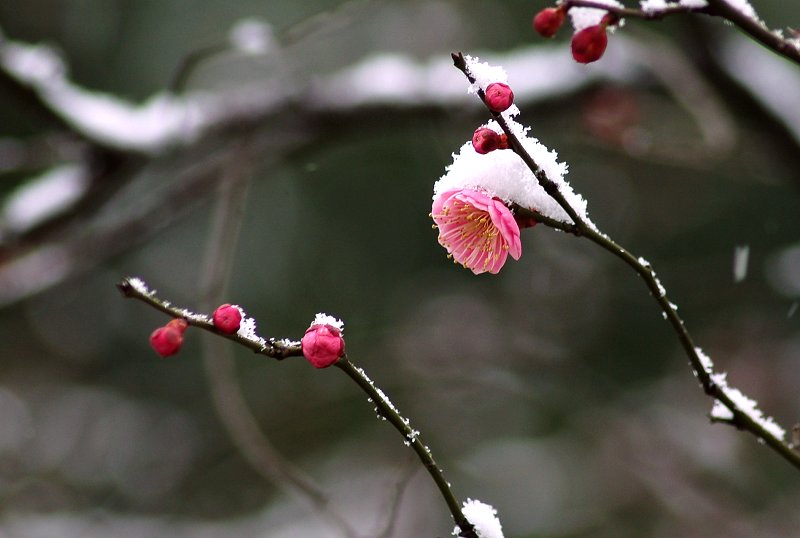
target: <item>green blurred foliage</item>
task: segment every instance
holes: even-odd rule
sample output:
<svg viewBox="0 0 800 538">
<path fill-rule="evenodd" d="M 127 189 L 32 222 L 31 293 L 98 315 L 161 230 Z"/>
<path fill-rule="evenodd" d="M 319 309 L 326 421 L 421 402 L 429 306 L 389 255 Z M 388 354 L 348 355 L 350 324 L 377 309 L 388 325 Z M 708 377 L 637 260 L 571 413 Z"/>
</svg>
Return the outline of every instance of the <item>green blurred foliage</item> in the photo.
<svg viewBox="0 0 800 538">
<path fill-rule="evenodd" d="M 475 276 L 448 262 L 428 219 L 432 185 L 484 115 L 477 105 L 402 117 L 375 110 L 351 120 L 333 117 L 307 127 L 306 141 L 288 152 L 264 156 L 255 168 L 226 301 L 243 305 L 265 336 L 298 338 L 317 311 L 344 319 L 349 357 L 367 370 L 421 431 L 459 496 L 483 499 L 497 508 L 509 537 L 683 536 L 788 536 L 796 526 L 797 476 L 793 469 L 745 434 L 706 421 L 710 404 L 698 389 L 676 341 L 641 282 L 626 267 L 591 244 L 539 226 L 523 235 L 523 258 L 495 276 Z M 173 303 L 196 309 L 213 200 L 205 200 L 157 235 L 75 278 L 0 310 L 0 412 L 7 427 L 0 437 L 0 530 L 7 536 L 47 536 L 47 523 L 61 529 L 59 536 L 255 535 L 304 537 L 290 525 L 314 518 L 307 505 L 259 476 L 243 458 L 217 418 L 200 357 L 199 335 L 191 329 L 180 355 L 160 361 L 146 344 L 149 332 L 165 321 L 159 313 L 119 296 L 113 284 L 124 274 L 139 275 Z M 732 381 L 785 426 L 797 422 L 798 299 L 775 279 L 777 258 L 800 240 L 798 144 L 752 99 L 698 59 L 698 67 L 735 123 L 737 146 L 722 155 L 706 154 L 692 118 L 663 88 L 648 79 L 626 87 L 597 85 L 520 107 L 540 139 L 569 163 L 571 185 L 588 199 L 591 217 L 603 230 L 652 263 L 697 340 Z M 169 0 L 16 0 L 0 3 L 0 19 L 5 37 L 60 47 L 78 84 L 138 102 L 164 89 L 183 55 L 226 38 L 231 25 L 245 16 L 268 21 L 277 34 L 341 2 Z M 314 372 L 301 361 L 271 362 L 235 349 L 242 390 L 261 427 L 285 456 L 320 482 L 361 528 L 381 519 L 396 475 L 413 462 L 395 431 L 377 419 L 362 394 L 334 369 Z M 401 52 L 422 59 L 446 57 L 452 50 L 501 52 L 537 42 L 529 22 L 539 3 L 417 0 L 406 2 L 362 2 L 313 28 L 285 51 L 294 80 L 306 82 L 379 51 Z M 419 469 L 402 504 L 397 536 L 443 536 L 451 529 L 445 507 Z M 222 57 L 201 66 L 190 81 L 190 89 L 215 89 L 266 76 L 277 67 Z M 635 143 L 627 145 L 592 126 L 592 116 L 611 94 L 634 104 Z M 2 137 L 30 137 L 44 129 L 41 120 L 7 95 L 0 102 Z M 673 19 L 646 29 L 684 38 L 674 44 L 688 51 L 730 27 Z M 755 5 L 768 21 L 784 26 L 800 17 L 798 5 L 765 0 Z M 744 282 L 732 281 L 733 252 L 748 244 L 750 269 Z M 151 182 L 170 181 L 168 166 L 151 170 Z M 3 192 L 26 178 L 7 173 Z"/>
</svg>

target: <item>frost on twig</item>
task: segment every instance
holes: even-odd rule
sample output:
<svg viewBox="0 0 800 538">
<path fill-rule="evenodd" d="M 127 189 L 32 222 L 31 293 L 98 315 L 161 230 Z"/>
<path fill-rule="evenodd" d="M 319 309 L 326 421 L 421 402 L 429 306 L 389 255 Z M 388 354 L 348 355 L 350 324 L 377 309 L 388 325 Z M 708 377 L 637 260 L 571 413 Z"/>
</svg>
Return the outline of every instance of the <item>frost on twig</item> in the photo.
<svg viewBox="0 0 800 538">
<path fill-rule="evenodd" d="M 718 373 L 714 371 L 714 364 L 711 358 L 700 348 L 696 346 L 695 353 L 699 358 L 704 370 L 710 377 L 715 386 L 734 404 L 735 410 L 745 414 L 767 432 L 779 441 L 784 441 L 786 431 L 770 417 L 765 415 L 758 407 L 757 401 L 746 396 L 738 389 L 729 385 L 727 381 L 727 373 L 723 372 Z M 710 413 L 710 418 L 715 421 L 737 425 L 734 410 L 716 398 Z"/>
</svg>

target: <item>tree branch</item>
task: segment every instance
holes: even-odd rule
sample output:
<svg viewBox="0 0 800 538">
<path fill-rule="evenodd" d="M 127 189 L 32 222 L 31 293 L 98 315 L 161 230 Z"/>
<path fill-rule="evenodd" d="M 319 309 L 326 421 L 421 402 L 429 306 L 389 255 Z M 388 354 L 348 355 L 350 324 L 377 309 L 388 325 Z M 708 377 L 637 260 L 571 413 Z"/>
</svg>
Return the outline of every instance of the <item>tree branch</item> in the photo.
<svg viewBox="0 0 800 538">
<path fill-rule="evenodd" d="M 677 307 L 668 299 L 666 291 L 649 263 L 643 258 L 635 256 L 584 220 L 578 217 L 576 212 L 561 194 L 556 184 L 549 179 L 520 142 L 499 114 L 486 107 L 508 137 L 510 148 L 523 160 L 542 186 L 572 218 L 574 223 L 553 222 L 551 218 L 540 221 L 560 230 L 585 237 L 622 260 L 641 276 L 664 316 L 669 322 L 689 360 L 693 372 L 705 393 L 723 404 L 733 415 L 731 422 L 741 429 L 748 431 L 761 440 L 796 468 L 800 470 L 800 454 L 766 426 L 777 426 L 769 419 L 764 419 L 756 408 L 745 409 L 739 400 L 733 396 L 735 389 L 728 387 L 723 374 L 716 374 L 710 361 L 695 344 L 683 321 L 677 312 Z M 476 82 L 470 73 L 463 54 L 459 52 L 452 54 L 455 66 L 462 71 L 471 83 Z M 478 94 L 486 106 L 484 92 L 479 89 Z M 530 214 L 539 219 L 535 213 Z"/>
<path fill-rule="evenodd" d="M 372 381 L 362 369 L 355 365 L 344 355 L 337 361 L 336 366 L 344 372 L 367 394 L 380 416 L 385 418 L 404 438 L 404 443 L 412 448 L 434 481 L 454 520 L 461 530 L 460 536 L 467 538 L 479 538 L 474 528 L 461 511 L 461 505 L 452 490 L 441 469 L 435 461 L 429 448 L 421 441 L 419 432 L 411 428 L 409 419 L 405 418 L 378 387 Z M 254 334 L 246 336 L 237 333 L 230 335 L 224 334 L 216 330 L 209 316 L 195 313 L 185 308 L 174 307 L 169 301 L 159 298 L 154 290 L 150 290 L 145 282 L 136 277 L 126 277 L 116 285 L 125 297 L 137 299 L 172 317 L 185 319 L 188 324 L 229 339 L 255 352 L 278 360 L 294 356 L 303 356 L 299 342 L 287 339 L 277 340 L 273 338 L 266 339 Z"/>
<path fill-rule="evenodd" d="M 634 18 L 646 20 L 659 20 L 672 15 L 690 13 L 698 13 L 718 17 L 728 21 L 765 47 L 782 56 L 800 65 L 800 44 L 795 40 L 786 39 L 776 32 L 769 29 L 763 22 L 740 11 L 724 0 L 707 0 L 707 7 L 694 8 L 677 5 L 658 10 L 646 11 L 637 9 L 609 6 L 596 1 L 588 0 L 563 0 L 557 3 L 566 9 L 577 7 L 600 9 L 613 14 L 621 18 Z"/>
</svg>

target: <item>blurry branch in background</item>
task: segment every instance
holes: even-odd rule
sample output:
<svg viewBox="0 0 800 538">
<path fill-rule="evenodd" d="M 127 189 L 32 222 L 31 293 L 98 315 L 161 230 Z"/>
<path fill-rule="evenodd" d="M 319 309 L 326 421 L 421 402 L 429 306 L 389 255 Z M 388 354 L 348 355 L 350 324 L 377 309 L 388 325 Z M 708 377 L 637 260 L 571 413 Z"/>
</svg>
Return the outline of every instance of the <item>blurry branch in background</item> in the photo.
<svg viewBox="0 0 800 538">
<path fill-rule="evenodd" d="M 788 38 L 784 37 L 782 30 L 771 30 L 754 12 L 746 13 L 725 0 L 706 0 L 704 5 L 700 5 L 666 4 L 667 7 L 662 7 L 644 10 L 618 7 L 591 0 L 563 0 L 557 3 L 565 8 L 576 7 L 597 8 L 624 18 L 635 18 L 647 20 L 658 20 L 671 15 L 691 13 L 696 13 L 719 17 L 731 23 L 763 46 L 780 55 L 800 65 L 800 40 L 795 36 Z"/>
<path fill-rule="evenodd" d="M 345 355 L 334 364 L 361 388 L 375 408 L 375 412 L 399 432 L 403 438 L 403 442 L 412 449 L 432 479 L 449 510 L 454 521 L 461 531 L 459 535 L 464 538 L 479 538 L 472 524 L 465 516 L 461 506 L 442 470 L 436 462 L 428 446 L 423 443 L 419 431 L 412 428 L 409 419 L 403 416 L 381 389 L 376 386 L 363 369 L 354 365 Z M 175 319 L 184 319 L 189 326 L 194 326 L 233 341 L 250 349 L 256 353 L 280 360 L 285 358 L 303 356 L 303 352 L 299 342 L 289 339 L 262 338 L 255 333 L 255 321 L 251 318 L 243 321 L 243 326 L 249 322 L 250 330 L 244 335 L 239 332 L 231 334 L 225 334 L 218 330 L 208 315 L 195 313 L 187 309 L 174 306 L 170 302 L 160 298 L 140 278 L 128 277 L 117 283 L 118 290 L 126 297 L 139 300 Z M 253 430 L 248 427 L 248 433 L 252 434 Z M 262 443 L 260 448 L 267 446 Z"/>
<path fill-rule="evenodd" d="M 501 114 L 492 110 L 486 102 L 486 97 L 482 89 L 475 91 L 494 119 L 501 127 L 508 138 L 508 145 L 525 163 L 534 175 L 543 189 L 561 206 L 571 219 L 572 223 L 553 222 L 553 218 L 539 221 L 545 224 L 580 237 L 585 237 L 620 259 L 632 268 L 644 281 L 651 295 L 658 304 L 665 319 L 668 320 L 689 360 L 692 369 L 704 392 L 715 400 L 710 416 L 714 421 L 726 423 L 750 432 L 800 471 L 800 452 L 795 451 L 792 445 L 784 442 L 785 430 L 770 417 L 765 417 L 755 402 L 727 383 L 726 374 L 715 372 L 713 362 L 694 342 L 683 321 L 677 312 L 677 306 L 670 301 L 662 284 L 648 261 L 641 257 L 637 257 L 580 217 L 561 192 L 557 184 L 551 180 L 524 147 Z M 477 82 L 470 72 L 464 56 L 461 52 L 452 54 L 454 64 L 473 85 Z M 521 216 L 532 216 L 536 219 L 542 219 L 540 213 L 521 210 Z"/>
<path fill-rule="evenodd" d="M 390 498 L 388 504 L 387 514 L 385 517 L 382 527 L 377 531 L 371 534 L 368 538 L 389 538 L 393 535 L 397 521 L 403 496 L 417 471 L 416 467 L 411 460 L 406 468 L 401 470 L 398 478 L 395 484 Z"/>
<path fill-rule="evenodd" d="M 203 362 L 214 405 L 219 417 L 235 445 L 246 461 L 264 478 L 304 499 L 345 538 L 356 538 L 355 532 L 331 506 L 331 499 L 315 484 L 279 452 L 260 428 L 245 399 L 237 378 L 235 361 L 230 347 L 222 340 L 208 336 L 202 339 Z M 211 310 L 213 306 L 222 302 L 226 295 L 247 200 L 247 196 L 255 162 L 252 147 L 245 144 L 240 148 L 231 152 L 230 159 L 219 175 L 215 207 L 210 226 L 199 288 L 201 307 L 205 310 Z"/>
<path fill-rule="evenodd" d="M 210 92 L 158 93 L 139 105 L 81 87 L 70 80 L 68 66 L 51 47 L 1 38 L 0 43 L 0 86 L 11 88 L 29 114 L 46 118 L 52 132 L 28 142 L 9 141 L 0 146 L 0 173 L 33 171 L 31 166 L 51 166 L 8 192 L 0 212 L 0 305 L 14 302 L 65 280 L 105 260 L 111 251 L 91 248 L 88 256 L 79 259 L 59 253 L 56 271 L 19 271 L 35 261 L 54 256 L 52 247 L 63 241 L 70 252 L 93 237 L 114 236 L 113 253 L 122 253 L 147 236 L 115 234 L 109 231 L 108 208 L 113 208 L 113 225 L 124 231 L 125 222 L 116 213 L 128 189 L 148 175 L 161 174 L 168 183 L 191 175 L 204 188 L 188 190 L 188 196 L 173 199 L 169 214 L 160 216 L 152 222 L 172 223 L 188 205 L 207 200 L 213 192 L 212 182 L 202 180 L 207 171 L 193 164 L 208 159 L 222 162 L 247 137 L 257 137 L 264 151 L 279 161 L 280 157 L 327 134 L 320 126 L 360 124 L 362 118 L 379 109 L 385 120 L 428 117 L 433 113 L 460 110 L 470 102 L 457 77 L 445 77 L 449 63 L 439 58 L 423 61 L 396 54 L 374 55 L 323 78 L 295 84 L 290 91 L 274 73 L 262 81 Z M 533 46 L 494 56 L 518 76 L 517 100 L 529 103 L 575 92 L 601 80 L 638 85 L 643 73 L 655 74 L 693 118 L 704 141 L 695 147 L 672 148 L 667 140 L 636 152 L 637 158 L 654 158 L 695 167 L 707 167 L 733 147 L 731 136 L 714 136 L 736 124 L 699 73 L 675 47 L 660 47 L 658 56 L 641 51 L 647 44 L 618 34 L 613 53 L 588 72 L 564 61 L 560 47 Z M 721 43 L 719 62 L 769 110 L 800 97 L 800 86 L 789 84 L 779 88 L 752 83 L 753 61 L 790 81 L 787 65 L 768 65 L 741 40 Z M 292 42 L 297 36 L 291 28 L 274 39 L 267 24 L 245 19 L 234 26 L 226 49 L 257 55 L 282 55 L 274 40 Z M 795 134 L 795 145 L 800 141 L 800 118 L 788 113 L 773 116 Z M 141 208 L 126 211 L 134 228 L 143 223 L 152 234 L 160 228 L 139 219 Z M 40 165 L 31 161 L 31 155 L 44 142 L 51 148 Z M 223 47 L 220 43 L 199 49 L 197 59 Z M 189 61 L 182 79 L 203 62 Z M 30 196 L 34 189 L 46 189 L 48 196 Z M 48 206 L 27 203 L 32 199 L 50 201 Z M 398 89 L 396 72 L 403 72 L 403 86 Z M 73 176 L 64 182 L 64 170 Z M 546 71 L 547 77 L 529 76 Z"/>
<path fill-rule="evenodd" d="M 207 45 L 191 51 L 181 59 L 168 87 L 170 92 L 179 93 L 184 91 L 194 71 L 207 61 L 222 55 L 231 53 L 254 57 L 264 56 L 275 53 L 280 54 L 279 48 L 285 48 L 322 32 L 329 33 L 340 29 L 350 23 L 360 9 L 378 0 L 351 0 L 342 3 L 328 10 L 324 10 L 299 21 L 275 34 L 270 25 L 255 19 L 243 19 L 232 27 L 227 40 Z"/>
</svg>

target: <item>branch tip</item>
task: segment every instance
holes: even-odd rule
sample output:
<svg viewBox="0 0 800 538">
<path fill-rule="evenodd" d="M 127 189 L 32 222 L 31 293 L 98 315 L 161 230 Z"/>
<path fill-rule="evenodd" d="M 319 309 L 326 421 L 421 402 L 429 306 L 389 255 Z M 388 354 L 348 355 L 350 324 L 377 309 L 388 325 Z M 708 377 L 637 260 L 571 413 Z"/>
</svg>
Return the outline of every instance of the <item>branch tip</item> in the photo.
<svg viewBox="0 0 800 538">
<path fill-rule="evenodd" d="M 125 277 L 125 278 L 116 284 L 117 289 L 126 297 L 131 297 L 133 294 L 133 287 L 130 282 L 129 277 Z"/>
</svg>

